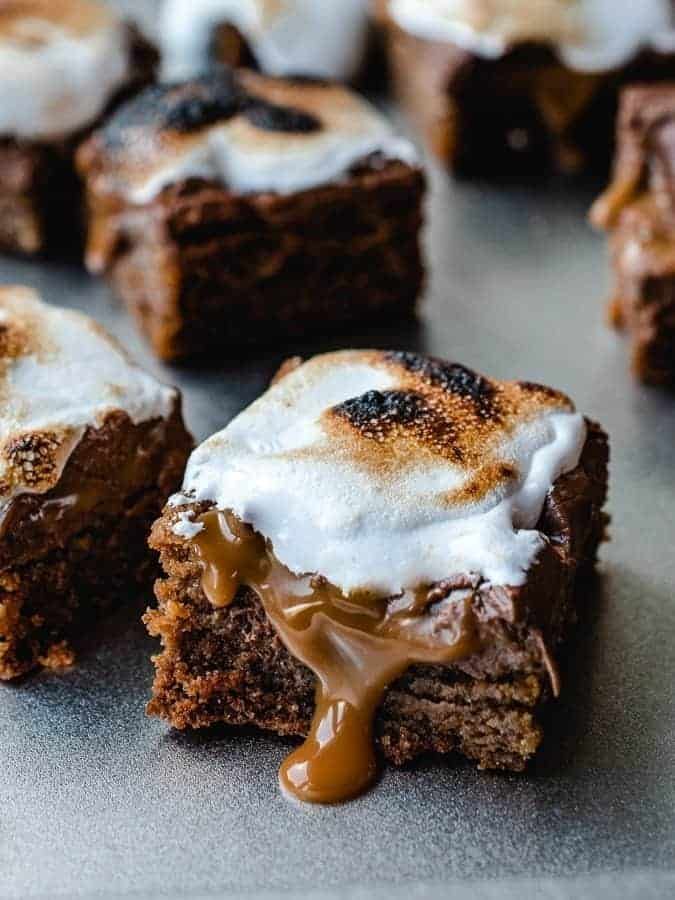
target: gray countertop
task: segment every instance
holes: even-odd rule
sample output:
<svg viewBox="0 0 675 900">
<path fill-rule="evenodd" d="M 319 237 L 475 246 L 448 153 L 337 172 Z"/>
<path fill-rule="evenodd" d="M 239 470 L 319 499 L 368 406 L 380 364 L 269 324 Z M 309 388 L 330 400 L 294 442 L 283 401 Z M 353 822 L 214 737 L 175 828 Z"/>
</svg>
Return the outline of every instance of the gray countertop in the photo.
<svg viewBox="0 0 675 900">
<path fill-rule="evenodd" d="M 42 290 L 47 300 L 87 311 L 110 327 L 142 362 L 184 390 L 187 418 L 199 440 L 223 425 L 260 392 L 284 355 L 352 344 L 418 349 L 463 362 L 496 376 L 538 380 L 568 391 L 583 412 L 600 420 L 612 436 L 611 542 L 601 550 L 601 581 L 594 614 L 579 632 L 561 700 L 540 757 L 525 776 L 478 773 L 469 764 L 430 760 L 400 771 L 387 771 L 373 792 L 341 808 L 304 808 L 288 803 L 277 791 L 276 769 L 289 744 L 271 737 L 238 732 L 183 736 L 144 716 L 154 645 L 137 622 L 123 615 L 106 622 L 86 645 L 78 667 L 62 675 L 41 675 L 0 690 L 0 898 L 168 897 L 407 898 L 661 898 L 675 895 L 675 598 L 674 505 L 675 499 L 675 396 L 638 386 L 628 377 L 626 343 L 604 325 L 603 302 L 608 283 L 603 241 L 588 229 L 583 218 L 593 193 L 579 186 L 454 184 L 444 173 L 433 171 L 427 242 L 431 276 L 420 326 L 407 325 L 277 350 L 245 362 L 228 361 L 218 371 L 168 369 L 154 362 L 106 286 L 71 266 L 0 260 L 0 282 L 28 283 Z"/>
</svg>

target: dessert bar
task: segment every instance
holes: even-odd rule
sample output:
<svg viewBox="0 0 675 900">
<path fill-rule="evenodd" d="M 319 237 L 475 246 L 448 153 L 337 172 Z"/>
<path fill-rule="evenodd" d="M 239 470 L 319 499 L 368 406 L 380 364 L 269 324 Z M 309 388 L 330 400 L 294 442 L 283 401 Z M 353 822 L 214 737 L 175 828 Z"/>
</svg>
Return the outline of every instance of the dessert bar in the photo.
<svg viewBox="0 0 675 900">
<path fill-rule="evenodd" d="M 593 206 L 591 218 L 595 225 L 609 232 L 615 284 L 610 310 L 611 322 L 629 334 L 632 348 L 632 365 L 636 376 L 647 383 L 675 385 L 675 82 L 661 86 L 640 86 L 627 89 L 623 95 L 618 125 L 618 149 L 612 184 Z"/>
<path fill-rule="evenodd" d="M 0 250 L 31 254 L 79 244 L 82 235 L 80 189 L 72 161 L 77 144 L 112 105 L 152 79 L 157 60 L 156 53 L 133 26 L 126 24 L 106 5 L 86 0 L 18 0 L 0 6 Z"/>
<path fill-rule="evenodd" d="M 549 171 L 606 173 L 611 159 L 619 87 L 634 81 L 654 82 L 675 75 L 674 12 L 670 0 L 645 0 L 639 3 L 606 4 L 605 0 L 469 0 L 454 4 L 441 0 L 381 0 L 379 8 L 387 20 L 392 72 L 399 98 L 435 154 L 458 173 L 468 175 L 530 175 Z"/>
<path fill-rule="evenodd" d="M 148 530 L 168 497 L 179 485 L 192 442 L 182 422 L 179 393 L 164 386 L 130 362 L 120 347 L 90 318 L 42 303 L 33 292 L 23 288 L 0 289 L 0 375 L 3 402 L 0 411 L 0 679 L 12 679 L 40 666 L 57 667 L 72 663 L 73 648 L 83 630 L 106 610 L 141 598 L 149 589 L 156 571 L 156 560 L 146 547 Z"/>
<path fill-rule="evenodd" d="M 163 640 L 149 712 L 182 729 L 221 723 L 255 726 L 306 740 L 281 767 L 282 788 L 303 801 L 341 801 L 362 791 L 375 777 L 377 754 L 399 765 L 426 751 L 458 751 L 484 767 L 521 771 L 542 741 L 541 709 L 560 691 L 559 656 L 571 626 L 590 599 L 585 589 L 604 533 L 608 446 L 602 429 L 579 414 L 565 395 L 529 382 L 497 382 L 459 365 L 404 352 L 343 351 L 288 365 L 264 395 L 192 454 L 181 493 L 172 498 L 152 532 L 151 545 L 160 552 L 165 578 L 156 584 L 158 607 L 146 615 L 149 631 Z"/>
<path fill-rule="evenodd" d="M 125 106 L 79 150 L 77 165 L 87 185 L 89 224 L 87 263 L 92 272 L 105 272 L 161 358 L 172 359 L 209 354 L 321 332 L 332 333 L 341 326 L 413 313 L 424 278 L 419 239 L 425 181 L 412 146 L 393 132 L 391 126 L 373 107 L 344 87 L 318 80 L 270 78 L 248 70 L 226 70 L 188 82 L 150 87 Z"/>
<path fill-rule="evenodd" d="M 207 73 L 215 64 L 254 67 L 270 75 L 306 75 L 349 81 L 361 70 L 366 53 L 369 21 L 367 0 L 286 0 L 282 4 L 265 0 L 164 0 L 160 23 L 160 41 L 163 53 L 163 72 L 167 81 L 191 78 Z"/>
</svg>

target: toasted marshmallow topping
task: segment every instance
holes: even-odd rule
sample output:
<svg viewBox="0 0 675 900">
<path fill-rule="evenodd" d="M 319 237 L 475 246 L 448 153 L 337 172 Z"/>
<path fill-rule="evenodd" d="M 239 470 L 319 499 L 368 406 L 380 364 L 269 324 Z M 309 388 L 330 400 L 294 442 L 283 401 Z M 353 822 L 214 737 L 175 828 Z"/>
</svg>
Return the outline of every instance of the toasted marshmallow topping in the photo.
<svg viewBox="0 0 675 900">
<path fill-rule="evenodd" d="M 176 392 L 160 383 L 129 361 L 121 347 L 99 326 L 86 316 L 42 303 L 33 291 L 18 287 L 0 288 L 0 516 L 15 496 L 24 493 L 45 493 L 57 484 L 67 460 L 89 427 L 99 427 L 110 412 L 123 410 L 135 424 L 171 416 L 176 400 Z"/>
<path fill-rule="evenodd" d="M 243 0 L 166 0 L 159 27 L 164 55 L 164 76 L 168 79 L 190 78 L 205 73 L 212 63 L 210 52 L 215 29 L 223 25 L 232 26 L 242 35 L 262 70 L 273 75 L 301 74 L 346 80 L 355 74 L 364 54 L 368 20 L 366 0 Z"/>
<path fill-rule="evenodd" d="M 545 539 L 535 528 L 547 494 L 557 478 L 577 465 L 586 436 L 585 422 L 565 395 L 528 383 L 492 381 L 465 368 L 412 354 L 371 351 L 347 351 L 316 357 L 278 380 L 261 398 L 194 452 L 187 468 L 183 496 L 173 499 L 176 506 L 194 499 L 212 501 L 218 509 L 230 511 L 270 541 L 276 558 L 297 575 L 320 574 L 346 594 L 367 589 L 387 596 L 469 572 L 498 585 L 521 586 Z M 183 516 L 177 534 L 191 533 Z"/>
<path fill-rule="evenodd" d="M 15 0 L 0 7 L 0 136 L 50 140 L 69 135 L 98 119 L 113 95 L 128 77 L 130 63 L 127 31 L 123 23 L 107 6 L 85 0 Z"/>
<path fill-rule="evenodd" d="M 362 98 L 337 84 L 303 80 L 281 80 L 246 72 L 216 74 L 180 85 L 152 87 L 121 109 L 99 136 L 96 145 L 106 160 L 97 183 L 102 190 L 123 194 L 129 202 L 141 204 L 151 201 L 166 187 L 192 177 L 220 181 L 235 193 L 262 192 L 292 193 L 335 181 L 343 176 L 358 161 L 374 153 L 412 163 L 418 159 L 412 144 L 396 135 L 387 120 Z M 84 173 L 90 178 L 85 152 L 82 156 Z"/>
<path fill-rule="evenodd" d="M 644 46 L 669 53 L 674 43 L 674 18 L 671 0 L 643 0 L 633 3 L 619 3 L 615 0 L 390 0 L 389 7 L 392 18 L 403 29 L 424 39 L 450 42 L 480 56 L 499 57 L 515 44 L 526 42 L 548 43 L 555 47 L 564 63 L 571 68 L 589 72 L 609 70 L 626 65 Z"/>
</svg>

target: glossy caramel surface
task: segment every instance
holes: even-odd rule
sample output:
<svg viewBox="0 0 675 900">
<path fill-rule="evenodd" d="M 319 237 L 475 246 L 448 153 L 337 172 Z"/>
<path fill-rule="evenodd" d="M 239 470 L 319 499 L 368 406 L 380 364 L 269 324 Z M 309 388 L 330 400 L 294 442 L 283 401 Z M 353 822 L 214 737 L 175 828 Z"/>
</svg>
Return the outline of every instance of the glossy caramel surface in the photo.
<svg viewBox="0 0 675 900">
<path fill-rule="evenodd" d="M 451 663 L 480 649 L 469 597 L 459 597 L 465 609 L 455 633 L 442 639 L 419 627 L 429 604 L 429 585 L 400 598 L 380 598 L 367 593 L 347 596 L 318 575 L 295 576 L 276 559 L 270 544 L 230 513 L 210 510 L 199 518 L 203 528 L 192 541 L 203 566 L 202 587 L 213 607 L 222 608 L 233 601 L 240 587 L 247 586 L 256 592 L 285 647 L 314 673 L 317 679 L 315 711 L 307 740 L 283 762 L 280 773 L 281 789 L 300 800 L 315 803 L 337 803 L 362 793 L 374 779 L 377 771 L 372 721 L 388 686 L 413 663 Z"/>
</svg>

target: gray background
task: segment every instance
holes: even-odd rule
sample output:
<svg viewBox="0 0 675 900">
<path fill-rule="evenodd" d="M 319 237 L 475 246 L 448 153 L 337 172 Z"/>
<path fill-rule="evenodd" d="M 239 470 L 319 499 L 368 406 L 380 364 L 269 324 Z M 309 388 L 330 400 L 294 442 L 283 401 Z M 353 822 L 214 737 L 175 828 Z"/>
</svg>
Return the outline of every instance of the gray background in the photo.
<svg viewBox="0 0 675 900">
<path fill-rule="evenodd" d="M 543 381 L 570 392 L 583 412 L 600 420 L 612 436 L 612 541 L 603 548 L 596 612 L 578 633 L 560 702 L 539 759 L 525 776 L 478 773 L 468 764 L 430 760 L 401 771 L 387 771 L 374 791 L 349 805 L 331 808 L 299 807 L 281 798 L 275 772 L 289 745 L 281 740 L 239 731 L 183 736 L 144 716 L 154 644 L 128 615 L 109 621 L 84 645 L 78 668 L 62 675 L 42 675 L 0 690 L 0 897 L 288 897 L 465 898 L 671 897 L 675 892 L 674 598 L 675 396 L 639 387 L 628 377 L 626 343 L 604 326 L 603 307 L 608 281 L 602 240 L 583 221 L 595 189 L 554 184 L 510 185 L 457 184 L 434 170 L 426 243 L 432 271 L 421 322 L 267 353 L 248 363 L 229 359 L 219 371 L 167 369 L 154 362 L 106 287 L 73 267 L 0 260 L 0 281 L 33 284 L 51 301 L 87 311 L 106 323 L 148 367 L 184 389 L 187 418 L 199 440 L 220 427 L 260 392 L 286 352 L 310 352 L 351 344 L 418 349 L 459 360 L 493 375 Z"/>
</svg>

